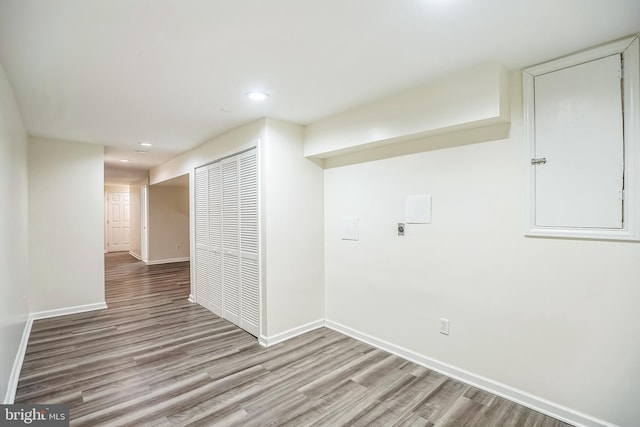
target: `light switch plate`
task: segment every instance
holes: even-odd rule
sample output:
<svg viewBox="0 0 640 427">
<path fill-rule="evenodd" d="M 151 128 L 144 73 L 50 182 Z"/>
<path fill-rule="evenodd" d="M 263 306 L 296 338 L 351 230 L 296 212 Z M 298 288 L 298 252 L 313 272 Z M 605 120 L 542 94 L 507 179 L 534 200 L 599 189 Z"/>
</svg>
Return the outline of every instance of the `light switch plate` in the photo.
<svg viewBox="0 0 640 427">
<path fill-rule="evenodd" d="M 444 318 L 440 318 L 440 333 L 444 335 L 449 335 L 449 320 Z"/>
</svg>

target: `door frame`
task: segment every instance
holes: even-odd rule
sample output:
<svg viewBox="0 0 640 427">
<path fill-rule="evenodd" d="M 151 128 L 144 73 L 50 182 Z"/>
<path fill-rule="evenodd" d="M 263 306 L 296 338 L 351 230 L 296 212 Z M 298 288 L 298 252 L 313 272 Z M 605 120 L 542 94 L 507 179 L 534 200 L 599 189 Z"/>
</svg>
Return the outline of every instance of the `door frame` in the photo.
<svg viewBox="0 0 640 427">
<path fill-rule="evenodd" d="M 142 261 L 147 262 L 148 260 L 148 202 L 148 196 L 149 190 L 147 184 L 140 187 L 140 217 L 141 247 L 141 255 Z"/>
</svg>

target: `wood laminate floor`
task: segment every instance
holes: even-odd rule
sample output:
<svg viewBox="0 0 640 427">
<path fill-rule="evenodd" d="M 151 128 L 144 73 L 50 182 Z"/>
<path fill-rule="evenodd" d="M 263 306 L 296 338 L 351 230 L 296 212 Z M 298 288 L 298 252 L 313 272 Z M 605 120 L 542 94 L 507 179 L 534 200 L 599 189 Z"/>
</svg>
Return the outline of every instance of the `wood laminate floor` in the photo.
<svg viewBox="0 0 640 427">
<path fill-rule="evenodd" d="M 198 305 L 189 303 L 189 263 L 181 263 L 147 266 L 125 253 L 105 254 L 107 310 L 103 310 L 34 321 L 17 392 L 16 403 L 66 403 L 70 405 L 71 425 L 191 426 L 226 425 L 249 426 L 343 426 L 531 426 L 558 427 L 566 424 L 397 357 L 325 328 L 319 329 L 266 349 L 258 345 L 255 338 Z"/>
</svg>

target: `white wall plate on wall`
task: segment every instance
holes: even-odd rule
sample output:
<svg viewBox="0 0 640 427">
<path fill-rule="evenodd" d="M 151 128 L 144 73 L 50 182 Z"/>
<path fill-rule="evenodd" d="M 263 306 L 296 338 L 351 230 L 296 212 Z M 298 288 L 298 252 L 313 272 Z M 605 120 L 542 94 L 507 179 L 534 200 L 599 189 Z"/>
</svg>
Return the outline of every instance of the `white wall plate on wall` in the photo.
<svg viewBox="0 0 640 427">
<path fill-rule="evenodd" d="M 343 217 L 341 225 L 341 236 L 342 240 L 350 240 L 359 241 L 359 217 Z"/>
<path fill-rule="evenodd" d="M 414 196 L 407 196 L 406 201 L 406 222 L 416 224 L 427 224 L 431 223 L 431 195 L 416 195 Z"/>
</svg>

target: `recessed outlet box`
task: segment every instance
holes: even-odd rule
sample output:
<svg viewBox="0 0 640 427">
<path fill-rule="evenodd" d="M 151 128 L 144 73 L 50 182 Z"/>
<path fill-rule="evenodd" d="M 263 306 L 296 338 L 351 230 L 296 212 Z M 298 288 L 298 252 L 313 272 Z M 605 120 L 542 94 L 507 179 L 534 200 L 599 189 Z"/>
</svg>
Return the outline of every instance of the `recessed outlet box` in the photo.
<svg viewBox="0 0 640 427">
<path fill-rule="evenodd" d="M 440 318 L 440 333 L 444 335 L 449 335 L 449 320 L 444 318 Z"/>
</svg>

